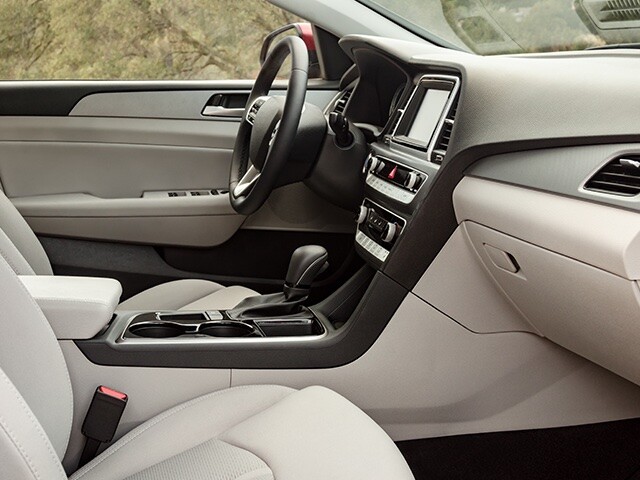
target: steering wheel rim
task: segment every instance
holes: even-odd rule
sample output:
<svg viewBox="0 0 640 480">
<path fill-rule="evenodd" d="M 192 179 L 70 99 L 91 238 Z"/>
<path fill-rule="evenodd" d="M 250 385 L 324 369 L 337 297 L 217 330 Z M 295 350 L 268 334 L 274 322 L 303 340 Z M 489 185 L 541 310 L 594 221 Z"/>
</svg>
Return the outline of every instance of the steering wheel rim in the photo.
<svg viewBox="0 0 640 480">
<path fill-rule="evenodd" d="M 307 48 L 303 40 L 294 36 L 286 36 L 275 45 L 263 64 L 252 89 L 238 132 L 232 156 L 229 184 L 229 194 L 232 207 L 239 213 L 246 215 L 253 213 L 263 205 L 276 185 L 279 174 L 284 169 L 291 152 L 305 102 L 309 65 Z M 291 54 L 291 68 L 284 102 L 267 95 L 284 61 Z"/>
</svg>

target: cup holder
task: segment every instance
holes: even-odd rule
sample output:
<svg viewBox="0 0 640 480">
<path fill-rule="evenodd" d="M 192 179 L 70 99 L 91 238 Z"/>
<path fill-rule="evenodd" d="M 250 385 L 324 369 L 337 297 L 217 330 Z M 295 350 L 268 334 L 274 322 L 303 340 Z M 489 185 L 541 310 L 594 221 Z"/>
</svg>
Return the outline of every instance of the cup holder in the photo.
<svg viewBox="0 0 640 480">
<path fill-rule="evenodd" d="M 185 329 L 181 326 L 176 324 L 165 322 L 146 322 L 130 325 L 129 332 L 137 336 L 148 338 L 168 338 L 177 337 L 185 333 Z"/>
<path fill-rule="evenodd" d="M 197 333 L 215 337 L 242 337 L 255 336 L 259 335 L 255 327 L 245 323 L 233 321 L 222 321 L 218 322 L 209 322 L 202 324 Z"/>
</svg>

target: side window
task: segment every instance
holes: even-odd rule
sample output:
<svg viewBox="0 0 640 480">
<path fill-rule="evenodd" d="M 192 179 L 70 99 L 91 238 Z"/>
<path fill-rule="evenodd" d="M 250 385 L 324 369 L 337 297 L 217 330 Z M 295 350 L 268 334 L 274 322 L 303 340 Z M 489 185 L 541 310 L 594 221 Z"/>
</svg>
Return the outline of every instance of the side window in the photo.
<svg viewBox="0 0 640 480">
<path fill-rule="evenodd" d="M 259 57 L 263 39 L 271 32 L 284 25 L 303 20 L 263 0 L 41 0 L 37 1 L 3 0 L 0 4 L 0 80 L 88 79 L 174 80 L 197 79 L 254 79 L 260 68 Z"/>
</svg>

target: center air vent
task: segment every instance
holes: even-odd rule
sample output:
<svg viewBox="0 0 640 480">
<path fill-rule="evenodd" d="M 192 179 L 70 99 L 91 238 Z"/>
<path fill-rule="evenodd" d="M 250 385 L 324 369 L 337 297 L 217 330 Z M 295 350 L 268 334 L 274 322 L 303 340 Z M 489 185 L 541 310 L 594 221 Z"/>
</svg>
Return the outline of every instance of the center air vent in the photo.
<svg viewBox="0 0 640 480">
<path fill-rule="evenodd" d="M 457 110 L 457 98 L 452 105 L 446 117 L 442 127 L 438 135 L 437 140 L 431 153 L 430 159 L 432 163 L 441 164 L 443 161 L 448 149 L 455 121 L 455 117 Z"/>
<path fill-rule="evenodd" d="M 334 103 L 333 111 L 338 113 L 343 114 L 345 110 L 353 91 L 353 89 L 348 89 L 343 92 Z"/>
<path fill-rule="evenodd" d="M 626 196 L 634 196 L 640 193 L 640 155 L 638 156 L 625 156 L 609 162 L 587 181 L 584 188 L 588 190 Z"/>
</svg>

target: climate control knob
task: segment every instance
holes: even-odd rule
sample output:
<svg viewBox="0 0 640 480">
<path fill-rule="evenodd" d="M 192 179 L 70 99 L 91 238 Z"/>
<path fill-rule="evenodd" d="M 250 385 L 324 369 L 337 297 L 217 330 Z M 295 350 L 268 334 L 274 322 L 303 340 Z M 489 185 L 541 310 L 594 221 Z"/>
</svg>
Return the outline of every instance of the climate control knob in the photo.
<svg viewBox="0 0 640 480">
<path fill-rule="evenodd" d="M 360 206 L 359 210 L 356 216 L 356 220 L 357 224 L 363 224 L 366 220 L 368 218 L 370 209 L 369 208 L 364 206 Z"/>
<path fill-rule="evenodd" d="M 366 159 L 364 163 L 363 169 L 363 173 L 365 174 L 373 172 L 377 167 L 380 161 L 375 154 L 376 153 L 371 152 Z"/>
<path fill-rule="evenodd" d="M 382 241 L 387 242 L 387 243 L 392 241 L 395 237 L 397 232 L 397 223 L 388 222 L 387 223 L 381 236 Z"/>
<path fill-rule="evenodd" d="M 404 186 L 409 189 L 417 189 L 421 181 L 421 177 L 416 172 L 411 171 L 407 175 L 404 182 Z"/>
</svg>

